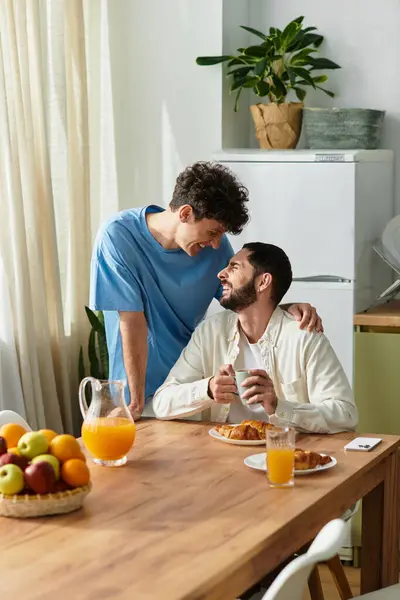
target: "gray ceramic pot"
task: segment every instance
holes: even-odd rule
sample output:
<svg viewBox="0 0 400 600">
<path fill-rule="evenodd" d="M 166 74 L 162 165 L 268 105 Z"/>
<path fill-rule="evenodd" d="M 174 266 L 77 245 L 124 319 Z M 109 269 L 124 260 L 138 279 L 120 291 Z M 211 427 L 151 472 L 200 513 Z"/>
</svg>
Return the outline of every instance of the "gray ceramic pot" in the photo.
<svg viewBox="0 0 400 600">
<path fill-rule="evenodd" d="M 345 108 L 303 108 L 303 125 L 307 140 L 309 149 L 375 149 L 379 147 L 383 122 L 385 111 L 369 109 Z"/>
</svg>

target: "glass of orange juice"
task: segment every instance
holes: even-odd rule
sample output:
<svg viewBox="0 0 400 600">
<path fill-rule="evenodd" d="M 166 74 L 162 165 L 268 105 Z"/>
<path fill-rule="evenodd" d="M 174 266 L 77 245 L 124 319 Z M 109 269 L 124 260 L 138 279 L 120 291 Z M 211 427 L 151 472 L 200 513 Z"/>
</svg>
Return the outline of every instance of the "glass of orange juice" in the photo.
<svg viewBox="0 0 400 600">
<path fill-rule="evenodd" d="M 267 430 L 267 474 L 270 485 L 274 487 L 290 487 L 294 485 L 294 461 L 295 439 L 295 429 L 288 427 L 284 427 L 276 430 L 270 429 Z"/>
<path fill-rule="evenodd" d="M 79 394 L 80 407 L 84 420 L 82 427 L 82 438 L 86 447 L 92 455 L 95 463 L 105 466 L 121 466 L 127 462 L 127 455 L 135 441 L 136 428 L 131 414 L 125 402 L 124 381 L 101 381 L 91 377 L 87 377 L 80 383 Z M 85 390 L 87 383 L 91 383 L 92 393 L 89 408 L 87 404 Z"/>
</svg>

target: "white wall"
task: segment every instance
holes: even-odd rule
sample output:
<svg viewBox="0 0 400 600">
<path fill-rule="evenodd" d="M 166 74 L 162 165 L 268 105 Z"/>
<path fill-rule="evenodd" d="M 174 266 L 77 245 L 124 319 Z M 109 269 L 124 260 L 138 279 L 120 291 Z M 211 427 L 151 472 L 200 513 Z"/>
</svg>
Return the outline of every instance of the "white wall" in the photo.
<svg viewBox="0 0 400 600">
<path fill-rule="evenodd" d="M 120 209 L 147 204 L 165 204 L 169 202 L 177 174 L 187 165 L 198 160 L 208 159 L 214 150 L 222 146 L 222 86 L 221 67 L 198 67 L 194 61 L 198 55 L 218 55 L 222 53 L 222 0 L 110 0 L 109 5 L 111 60 L 119 197 Z"/>
<path fill-rule="evenodd" d="M 338 93 L 334 101 L 321 93 L 309 92 L 305 103 L 315 106 L 364 107 L 386 109 L 382 146 L 396 151 L 396 164 L 400 159 L 400 79 L 397 75 L 397 59 L 400 55 L 400 38 L 397 33 L 400 20 L 400 1 L 386 0 L 380 4 L 369 0 L 185 0 L 109 0 L 111 59 L 119 196 L 120 208 L 153 203 L 165 204 L 169 201 L 176 176 L 183 167 L 197 160 L 209 159 L 214 150 L 223 147 L 258 147 L 248 107 L 258 98 L 248 90 L 241 96 L 239 113 L 233 113 L 233 96 L 228 95 L 228 82 L 221 74 L 221 67 L 199 67 L 194 63 L 197 56 L 235 52 L 238 47 L 254 38 L 238 27 L 246 24 L 265 31 L 272 25 L 282 26 L 302 13 L 307 24 L 317 26 L 326 39 L 322 49 L 323 54 L 342 65 L 342 69 L 329 73 L 329 87 Z M 400 168 L 396 170 L 396 212 L 400 212 Z"/>
<path fill-rule="evenodd" d="M 228 148 L 247 147 L 249 139 L 249 132 L 251 132 L 251 116 L 249 108 L 250 100 L 250 90 L 243 90 L 240 97 L 238 113 L 233 111 L 234 107 L 236 91 L 231 94 L 229 92 L 229 87 L 231 82 L 225 75 L 227 68 L 225 64 L 222 72 L 223 82 L 222 107 L 222 148 Z M 239 27 L 241 25 L 248 26 L 251 20 L 250 13 L 250 6 L 249 2 L 241 0 L 224 0 L 223 7 L 223 55 L 237 55 L 237 48 L 249 45 L 251 40 L 250 34 Z"/>
<path fill-rule="evenodd" d="M 384 0 L 380 2 L 373 0 L 251 0 L 251 16 L 252 26 L 265 31 L 271 26 L 277 26 L 281 28 L 296 16 L 305 15 L 305 24 L 315 26 L 326 38 L 321 50 L 322 55 L 333 60 L 342 66 L 340 70 L 328 72 L 329 78 L 327 86 L 337 93 L 336 99 L 331 99 L 321 92 L 307 94 L 306 104 L 313 106 L 328 106 L 373 108 L 387 110 L 381 147 L 393 149 L 396 154 L 396 213 L 400 213 L 400 78 L 398 74 L 398 65 L 400 58 L 400 2 L 396 0 Z"/>
</svg>

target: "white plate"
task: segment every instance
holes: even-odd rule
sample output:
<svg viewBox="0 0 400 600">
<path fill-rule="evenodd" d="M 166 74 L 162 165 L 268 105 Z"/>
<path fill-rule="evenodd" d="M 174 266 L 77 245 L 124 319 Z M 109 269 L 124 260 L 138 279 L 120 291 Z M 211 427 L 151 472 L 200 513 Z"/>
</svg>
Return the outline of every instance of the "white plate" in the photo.
<svg viewBox="0 0 400 600">
<path fill-rule="evenodd" d="M 238 440 L 227 438 L 223 436 L 213 428 L 208 432 L 211 437 L 225 443 L 233 445 L 251 446 L 255 446 L 266 445 L 266 440 Z"/>
<path fill-rule="evenodd" d="M 266 453 L 259 453 L 246 457 L 244 460 L 244 464 L 249 467 L 254 469 L 259 470 L 266 472 Z M 337 464 L 337 460 L 333 457 L 330 457 L 332 461 L 322 466 L 318 466 L 314 469 L 300 470 L 295 470 L 295 475 L 302 475 L 311 474 L 332 468 Z M 321 453 L 321 456 L 326 456 L 325 454 Z"/>
</svg>

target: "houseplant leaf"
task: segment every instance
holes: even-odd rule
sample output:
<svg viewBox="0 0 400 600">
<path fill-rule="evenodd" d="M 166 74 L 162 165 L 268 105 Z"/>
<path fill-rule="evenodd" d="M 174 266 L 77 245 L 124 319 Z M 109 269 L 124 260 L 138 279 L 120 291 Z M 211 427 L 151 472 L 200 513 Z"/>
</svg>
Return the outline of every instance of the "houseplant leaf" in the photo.
<svg viewBox="0 0 400 600">
<path fill-rule="evenodd" d="M 289 23 L 282 31 L 275 27 L 270 27 L 268 36 L 256 29 L 246 26 L 240 27 L 261 39 L 261 44 L 238 48 L 238 56 L 197 57 L 197 63 L 203 65 L 211 65 L 224 62 L 228 62 L 227 76 L 231 78 L 230 91 L 237 91 L 234 110 L 238 111 L 238 102 L 242 88 L 251 88 L 257 96 L 268 96 L 270 101 L 280 103 L 285 102 L 289 90 L 294 89 L 299 99 L 305 96 L 304 86 L 318 87 L 318 83 L 324 83 L 326 78 L 320 80 L 313 77 L 313 70 L 341 68 L 331 60 L 314 56 L 323 41 L 324 37 L 317 32 L 315 27 L 303 27 L 304 16 L 300 16 Z M 322 89 L 326 93 L 333 93 Z"/>
<path fill-rule="evenodd" d="M 267 38 L 267 36 L 261 32 L 257 30 L 247 26 L 239 26 L 243 29 L 259 37 L 264 40 L 268 39 Z"/>
<path fill-rule="evenodd" d="M 303 23 L 304 17 L 305 16 L 300 16 L 298 17 L 291 22 L 297 23 L 301 25 Z"/>
<path fill-rule="evenodd" d="M 304 101 L 306 95 L 306 91 L 301 88 L 297 87 L 295 87 L 293 88 L 299 101 L 302 102 Z"/>
<path fill-rule="evenodd" d="M 295 73 L 295 74 L 303 79 L 306 83 L 314 88 L 315 88 L 315 84 L 313 79 L 309 72 L 305 69 L 301 67 L 293 66 L 292 68 L 291 66 L 291 71 Z"/>
<path fill-rule="evenodd" d="M 297 76 L 295 72 L 294 72 L 292 68 L 288 67 L 287 72 L 286 71 L 287 78 L 290 82 L 290 84 L 294 89 L 294 87 L 296 84 Z M 281 78 L 284 79 L 284 77 Z"/>
<path fill-rule="evenodd" d="M 247 66 L 245 67 L 240 67 L 227 72 L 227 75 L 231 75 L 235 78 L 239 77 L 243 77 L 249 73 L 249 71 L 253 69 L 253 67 L 251 66 Z"/>
<path fill-rule="evenodd" d="M 229 68 L 233 66 L 240 65 L 254 65 L 254 63 L 258 62 L 259 58 L 250 56 L 251 55 L 247 56 L 244 54 L 242 54 L 237 57 L 234 58 L 228 62 L 228 66 Z"/>
<path fill-rule="evenodd" d="M 102 326 L 101 322 L 95 312 L 91 310 L 88 306 L 85 306 L 85 310 L 90 323 L 92 327 L 95 331 L 101 331 L 105 327 L 103 326 Z"/>
<path fill-rule="evenodd" d="M 248 80 L 243 83 L 242 87 L 247 88 L 253 88 L 259 81 L 260 83 L 260 77 L 250 77 Z"/>
<path fill-rule="evenodd" d="M 266 52 L 266 46 L 264 45 L 260 45 L 256 46 L 251 46 L 245 49 L 244 54 L 247 56 L 251 56 L 257 58 L 261 58 L 265 56 Z"/>
<path fill-rule="evenodd" d="M 301 26 L 299 22 L 292 21 L 292 22 L 288 24 L 284 30 L 283 30 L 281 38 L 282 40 L 282 44 L 288 46 L 296 36 Z"/>
<path fill-rule="evenodd" d="M 316 88 L 321 90 L 322 91 L 327 95 L 332 98 L 336 97 L 335 96 L 335 93 L 331 91 L 321 87 L 317 85 Z"/>
<path fill-rule="evenodd" d="M 81 345 L 79 352 L 78 365 L 78 373 L 79 381 L 81 381 L 84 379 L 85 375 L 85 369 L 84 362 L 83 349 Z"/>
<path fill-rule="evenodd" d="M 238 78 L 233 81 L 230 86 L 229 91 L 232 92 L 238 89 L 243 87 L 243 83 L 245 82 L 245 78 L 244 77 L 242 78 Z"/>
<path fill-rule="evenodd" d="M 238 90 L 235 100 L 234 108 L 234 112 L 237 112 L 238 110 L 238 106 L 239 98 L 243 88 L 241 86 Z"/>
<path fill-rule="evenodd" d="M 303 30 L 300 30 L 290 45 L 287 49 L 288 52 L 292 52 L 303 49 L 311 45 L 316 48 L 317 48 L 322 44 L 324 37 L 318 34 L 308 33 L 305 34 Z"/>
<path fill-rule="evenodd" d="M 316 53 L 318 49 L 312 48 L 306 48 L 302 50 L 291 56 L 290 63 L 292 65 L 297 64 L 303 61 L 308 61 L 308 56 L 312 53 Z"/>
<path fill-rule="evenodd" d="M 272 75 L 273 86 L 271 86 L 271 88 L 270 92 L 275 98 L 277 102 L 279 102 L 283 100 L 281 99 L 286 97 L 287 91 L 286 87 L 279 77 L 275 74 Z"/>
<path fill-rule="evenodd" d="M 196 63 L 201 66 L 209 66 L 217 64 L 228 61 L 228 60 L 232 59 L 232 56 L 230 56 L 224 55 L 226 56 L 210 57 L 200 57 L 196 58 Z"/>
<path fill-rule="evenodd" d="M 89 336 L 88 353 L 89 354 L 90 370 L 91 376 L 92 376 L 98 379 L 102 379 L 100 371 L 99 363 L 96 350 L 96 333 L 94 329 L 92 329 Z"/>
<path fill-rule="evenodd" d="M 305 28 L 302 30 L 304 34 L 312 31 L 316 31 L 318 29 L 315 27 L 311 27 L 313 26 Z"/>
<path fill-rule="evenodd" d="M 325 75 L 322 75 L 314 77 L 313 78 L 314 83 L 325 83 L 328 79 L 329 78 Z"/>
<path fill-rule="evenodd" d="M 262 59 L 257 63 L 256 64 L 254 68 L 254 74 L 258 76 L 262 76 L 264 73 L 266 69 L 267 63 L 267 57 L 265 57 Z"/>
<path fill-rule="evenodd" d="M 269 35 L 272 36 L 280 36 L 282 32 L 278 28 L 272 27 L 270 27 L 269 31 Z"/>
<path fill-rule="evenodd" d="M 230 88 L 231 92 L 239 88 L 240 87 L 249 88 L 253 87 L 260 81 L 260 77 L 255 77 L 247 76 L 239 79 L 235 79 Z"/>
<path fill-rule="evenodd" d="M 270 86 L 264 81 L 260 81 L 256 86 L 256 91 L 257 95 L 261 97 L 266 96 L 269 94 L 270 90 Z"/>
<path fill-rule="evenodd" d="M 309 57 L 309 64 L 312 65 L 314 69 L 337 69 L 341 68 L 340 66 L 329 59 L 323 58 L 321 58 Z"/>
</svg>

